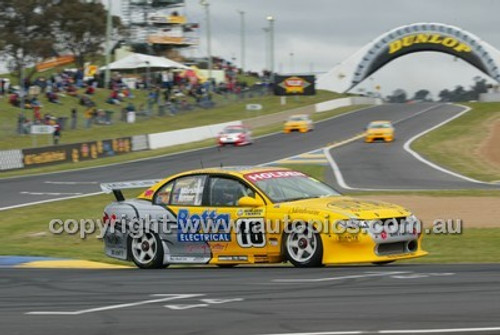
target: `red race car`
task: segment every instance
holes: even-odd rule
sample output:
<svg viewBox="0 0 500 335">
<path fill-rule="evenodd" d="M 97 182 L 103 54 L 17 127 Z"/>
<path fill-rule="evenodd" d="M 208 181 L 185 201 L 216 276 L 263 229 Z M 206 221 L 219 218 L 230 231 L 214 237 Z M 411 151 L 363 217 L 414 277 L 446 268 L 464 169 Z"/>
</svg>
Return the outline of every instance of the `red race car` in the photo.
<svg viewBox="0 0 500 335">
<path fill-rule="evenodd" d="M 220 146 L 224 146 L 230 144 L 237 146 L 245 145 L 250 144 L 253 142 L 249 128 L 242 126 L 229 126 L 225 128 L 217 136 L 217 144 Z"/>
</svg>

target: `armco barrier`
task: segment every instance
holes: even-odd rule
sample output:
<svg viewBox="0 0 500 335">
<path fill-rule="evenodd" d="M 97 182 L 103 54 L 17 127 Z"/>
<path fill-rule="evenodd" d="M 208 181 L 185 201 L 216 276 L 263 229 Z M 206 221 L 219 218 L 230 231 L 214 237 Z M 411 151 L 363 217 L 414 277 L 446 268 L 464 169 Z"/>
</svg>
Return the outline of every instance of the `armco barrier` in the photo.
<svg viewBox="0 0 500 335">
<path fill-rule="evenodd" d="M 378 98 L 362 97 L 350 97 L 344 98 L 336 99 L 315 104 L 316 113 L 326 112 L 337 108 L 354 105 L 360 105 L 364 104 L 368 105 L 372 105 L 376 104 L 377 105 L 382 103 L 382 100 Z"/>
<path fill-rule="evenodd" d="M 135 135 L 137 136 L 132 136 L 132 151 L 136 151 L 149 150 L 148 137 L 147 135 Z"/>
<path fill-rule="evenodd" d="M 0 171 L 12 169 L 22 168 L 24 167 L 23 162 L 23 155 L 21 150 L 3 150 L 5 151 L 0 151 Z"/>
<path fill-rule="evenodd" d="M 90 160 L 127 153 L 132 151 L 131 142 L 131 137 L 125 137 L 121 138 L 86 142 L 71 144 L 36 148 L 22 149 L 24 168 L 38 167 L 67 162 L 76 162 Z"/>
<path fill-rule="evenodd" d="M 159 133 L 150 134 L 148 135 L 149 149 L 156 149 L 176 145 L 189 143 L 207 139 L 215 138 L 217 134 L 227 126 L 234 125 L 241 125 L 242 121 L 234 121 L 223 123 L 210 125 L 193 128 L 184 129 Z"/>
</svg>

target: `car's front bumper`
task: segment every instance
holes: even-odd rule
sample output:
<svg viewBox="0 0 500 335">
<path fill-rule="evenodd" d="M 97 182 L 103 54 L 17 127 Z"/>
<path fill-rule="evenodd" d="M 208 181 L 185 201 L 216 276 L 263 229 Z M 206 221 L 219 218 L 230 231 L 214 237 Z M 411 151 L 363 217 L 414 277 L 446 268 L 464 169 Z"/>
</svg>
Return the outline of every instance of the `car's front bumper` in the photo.
<svg viewBox="0 0 500 335">
<path fill-rule="evenodd" d="M 394 140 L 394 136 L 392 135 L 365 135 L 365 142 L 370 142 L 370 143 L 375 141 L 380 140 L 387 142 L 391 142 Z"/>
<path fill-rule="evenodd" d="M 343 234 L 321 234 L 323 246 L 323 264 L 337 264 L 360 263 L 375 263 L 406 259 L 421 257 L 429 254 L 422 249 L 422 235 L 392 241 L 382 242 L 376 242 L 369 233 L 359 233 L 353 234 L 345 233 Z"/>
</svg>

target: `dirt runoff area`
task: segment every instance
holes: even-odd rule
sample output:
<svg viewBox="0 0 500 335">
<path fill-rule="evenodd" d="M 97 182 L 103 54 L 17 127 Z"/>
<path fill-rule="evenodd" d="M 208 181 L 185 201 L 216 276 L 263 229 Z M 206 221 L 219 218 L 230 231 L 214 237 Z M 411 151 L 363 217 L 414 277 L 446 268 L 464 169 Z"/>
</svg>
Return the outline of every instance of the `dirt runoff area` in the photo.
<svg viewBox="0 0 500 335">
<path fill-rule="evenodd" d="M 500 120 L 496 120 L 492 125 L 489 131 L 489 135 L 481 144 L 479 148 L 479 154 L 485 158 L 489 162 L 500 170 Z"/>
<path fill-rule="evenodd" d="M 356 198 L 363 198 L 388 202 L 397 204 L 405 207 L 412 211 L 426 226 L 431 226 L 436 219 L 461 219 L 465 229 L 470 228 L 500 228 L 500 199 L 497 197 L 471 197 L 463 196 L 443 197 L 431 196 L 409 195 L 373 195 L 369 196 L 356 196 Z"/>
</svg>

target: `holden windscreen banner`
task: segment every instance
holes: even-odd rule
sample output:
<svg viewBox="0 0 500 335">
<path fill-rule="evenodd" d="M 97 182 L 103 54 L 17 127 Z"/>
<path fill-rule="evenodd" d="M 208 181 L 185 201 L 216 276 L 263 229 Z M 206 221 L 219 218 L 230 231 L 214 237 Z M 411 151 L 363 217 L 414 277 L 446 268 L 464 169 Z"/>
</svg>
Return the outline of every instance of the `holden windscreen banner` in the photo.
<svg viewBox="0 0 500 335">
<path fill-rule="evenodd" d="M 274 82 L 274 94 L 278 96 L 297 95 L 316 95 L 315 84 L 315 75 L 290 75 L 286 76 L 280 75 L 276 75 Z"/>
</svg>

